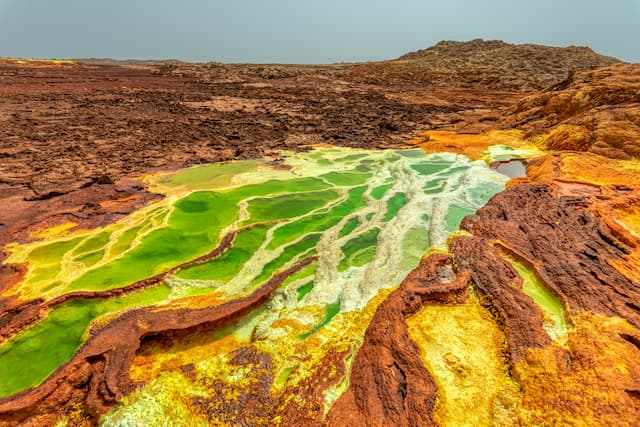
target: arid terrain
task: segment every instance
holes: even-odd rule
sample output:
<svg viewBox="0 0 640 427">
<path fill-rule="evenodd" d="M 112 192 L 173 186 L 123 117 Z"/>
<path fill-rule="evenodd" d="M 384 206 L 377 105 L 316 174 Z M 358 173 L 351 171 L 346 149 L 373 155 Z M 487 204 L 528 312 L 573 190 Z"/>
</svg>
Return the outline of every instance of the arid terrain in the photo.
<svg viewBox="0 0 640 427">
<path fill-rule="evenodd" d="M 249 425 L 555 425 L 638 425 L 640 410 L 640 67 L 576 46 L 564 48 L 475 40 L 468 42 L 444 42 L 390 61 L 323 65 L 240 64 L 93 60 L 61 61 L 0 60 L 0 262 L 21 247 L 57 235 L 46 232 L 73 223 L 59 234 L 115 226 L 133 213 L 183 194 L 157 191 L 142 177 L 218 161 L 263 159 L 276 171 L 293 168 L 282 160 L 282 150 L 298 152 L 331 145 L 373 150 L 421 148 L 427 153 L 459 153 L 497 165 L 503 158 L 486 156 L 492 146 L 527 150 L 526 175 L 514 178 L 465 217 L 437 251 L 429 250 L 397 288 L 386 288 L 336 320 L 354 337 L 316 339 L 312 356 L 290 356 L 284 364 L 272 348 L 260 347 L 268 333 L 256 326 L 248 343 L 232 337 L 229 325 L 247 325 L 265 307 L 279 307 L 282 286 L 322 256 L 312 253 L 276 271 L 259 286 L 232 299 L 215 294 L 107 314 L 92 326 L 74 356 L 40 384 L 0 399 L 0 425 L 65 425 L 126 424 L 127 408 L 136 408 L 157 390 L 204 389 L 200 397 L 166 394 L 202 424 Z M 26 261 L 0 265 L 0 346 L 69 302 L 123 297 L 171 281 L 174 274 L 222 256 L 243 232 L 257 225 L 243 223 L 243 229 L 231 230 L 206 251 L 119 287 L 104 289 L 73 288 L 73 292 L 30 298 L 13 291 L 35 275 Z M 204 352 L 225 353 L 225 364 L 203 367 Z M 268 325 L 302 333 L 296 319 L 283 318 Z M 234 367 L 245 376 L 235 384 L 222 379 Z M 546 295 L 543 304 L 530 293 L 533 286 Z M 313 315 L 322 319 L 323 310 L 314 308 Z M 453 197 L 474 199 L 465 192 Z"/>
<path fill-rule="evenodd" d="M 61 63 L 3 60 L 0 66 L 0 159 L 0 194 L 5 201 L 22 207 L 0 212 L 0 243 L 19 236 L 21 220 L 39 218 L 40 203 L 23 203 L 67 194 L 97 183 L 108 184 L 122 177 L 216 161 L 259 157 L 274 150 L 295 149 L 325 143 L 357 147 L 380 147 L 402 144 L 416 132 L 438 129 L 470 133 L 520 124 L 522 114 L 533 114 L 526 104 L 513 105 L 524 96 L 563 80 L 572 69 L 585 70 L 615 63 L 615 59 L 597 55 L 587 48 L 554 48 L 526 45 L 521 47 L 497 42 L 472 41 L 467 43 L 445 42 L 427 50 L 410 54 L 391 62 L 318 66 L 194 64 L 176 62 L 144 65 L 140 62 L 119 65 L 114 61 L 94 61 Z M 598 106 L 633 102 L 633 92 L 614 100 L 601 99 Z M 600 85 L 619 84 L 615 77 L 626 78 L 622 69 Z M 550 111 L 544 118 L 557 117 L 542 130 L 561 122 L 563 117 Z M 94 204 L 93 189 L 78 198 Z M 478 67 L 497 81 L 488 85 Z M 102 186 L 99 191 L 113 193 L 113 186 Z M 427 78 L 422 71 L 426 66 L 435 75 Z M 394 71 L 397 66 L 403 81 L 399 85 Z M 68 210 L 67 197 L 56 201 Z M 532 122 L 530 117 L 522 128 L 529 131 Z M 510 107 L 514 112 L 502 117 Z M 127 196 L 126 188 L 117 194 Z"/>
</svg>

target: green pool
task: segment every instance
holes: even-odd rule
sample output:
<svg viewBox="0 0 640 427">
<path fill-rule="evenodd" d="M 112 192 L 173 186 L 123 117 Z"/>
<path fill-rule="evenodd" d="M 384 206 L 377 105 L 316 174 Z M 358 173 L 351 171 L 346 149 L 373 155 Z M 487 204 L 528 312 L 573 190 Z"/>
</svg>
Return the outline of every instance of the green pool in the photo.
<svg viewBox="0 0 640 427">
<path fill-rule="evenodd" d="M 484 162 L 448 153 L 426 155 L 422 150 L 361 150 L 342 148 L 320 148 L 304 153 L 286 153 L 284 167 L 274 168 L 264 161 L 242 161 L 200 166 L 147 178 L 151 190 L 164 194 L 165 198 L 131 214 L 116 223 L 99 229 L 78 231 L 28 244 L 10 246 L 9 263 L 28 263 L 26 279 L 4 293 L 25 300 L 40 297 L 50 300 L 73 291 L 104 291 L 123 287 L 174 268 L 213 251 L 228 233 L 238 231 L 231 247 L 215 259 L 177 270 L 151 288 L 117 297 L 89 300 L 73 299 L 52 309 L 44 319 L 0 345 L 0 397 L 5 397 L 41 383 L 60 366 L 69 361 L 86 339 L 93 322 L 103 316 L 153 304 L 170 309 L 174 303 L 215 292 L 219 300 L 230 300 L 250 293 L 274 275 L 313 255 L 317 260 L 285 281 L 277 292 L 280 317 L 306 306 L 323 306 L 324 316 L 298 339 L 305 339 L 330 323 L 336 314 L 360 309 L 382 289 L 396 286 L 430 248 L 443 246 L 450 233 L 458 229 L 462 218 L 486 203 L 491 196 L 503 189 L 507 178 L 490 169 Z"/>
</svg>

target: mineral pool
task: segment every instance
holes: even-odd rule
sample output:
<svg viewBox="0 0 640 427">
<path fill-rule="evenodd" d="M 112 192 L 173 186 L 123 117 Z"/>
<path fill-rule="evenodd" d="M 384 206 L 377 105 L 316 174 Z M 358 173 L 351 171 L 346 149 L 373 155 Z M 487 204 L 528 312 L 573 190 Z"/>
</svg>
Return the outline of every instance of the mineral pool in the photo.
<svg viewBox="0 0 640 427">
<path fill-rule="evenodd" d="M 70 359 L 89 337 L 90 330 L 126 311 L 151 305 L 161 309 L 219 304 L 247 295 L 279 273 L 311 257 L 314 261 L 286 279 L 268 303 L 228 329 L 211 333 L 201 344 L 184 349 L 182 356 L 168 350 L 139 355 L 131 370 L 132 380 L 151 381 L 105 418 L 106 422 L 150 422 L 180 408 L 170 400 L 173 392 L 191 387 L 195 396 L 202 392 L 171 375 L 167 360 L 177 357 L 196 359 L 195 368 L 211 375 L 241 381 L 242 373 L 233 372 L 224 353 L 249 344 L 276 355 L 278 373 L 272 387 L 280 388 L 303 377 L 304 369 L 312 369 L 315 354 L 346 348 L 344 359 L 347 368 L 377 304 L 415 267 L 426 252 L 445 248 L 449 235 L 459 229 L 462 218 L 478 209 L 503 188 L 509 178 L 489 168 L 485 162 L 450 153 L 426 154 L 421 149 L 377 151 L 330 147 L 299 153 L 284 153 L 284 160 L 278 165 L 262 160 L 205 165 L 145 178 L 151 191 L 163 194 L 164 198 L 128 215 L 117 222 L 97 229 L 68 231 L 59 226 L 60 233 L 35 242 L 10 245 L 8 263 L 25 263 L 29 268 L 24 280 L 4 293 L 25 301 L 40 298 L 51 301 L 77 291 L 102 292 L 105 296 L 91 299 L 75 297 L 53 307 L 40 321 L 0 344 L 0 397 L 6 397 L 39 384 Z M 344 380 L 324 396 L 328 408 L 346 386 Z M 159 274 L 165 275 L 151 287 L 136 288 L 131 285 Z M 229 248 L 209 257 L 231 233 L 235 236 Z M 108 291 L 128 286 L 130 290 L 111 297 Z"/>
</svg>

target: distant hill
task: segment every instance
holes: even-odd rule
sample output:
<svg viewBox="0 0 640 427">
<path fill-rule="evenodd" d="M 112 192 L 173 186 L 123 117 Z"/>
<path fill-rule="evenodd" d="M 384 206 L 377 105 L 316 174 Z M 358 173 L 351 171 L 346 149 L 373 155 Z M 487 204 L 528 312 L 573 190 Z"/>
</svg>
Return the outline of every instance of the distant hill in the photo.
<svg viewBox="0 0 640 427">
<path fill-rule="evenodd" d="M 127 66 L 153 66 L 158 65 L 169 62 L 182 62 L 175 59 L 150 60 L 140 59 L 126 59 L 126 60 L 107 58 L 77 58 L 73 60 L 82 64 L 91 65 L 103 65 L 110 66 L 108 65 Z"/>
<path fill-rule="evenodd" d="M 512 44 L 497 40 L 486 40 L 477 39 L 466 42 L 450 41 L 442 41 L 431 47 L 406 54 L 395 60 L 358 64 L 351 69 L 349 76 L 353 80 L 375 83 L 397 84 L 418 82 L 437 87 L 471 87 L 523 91 L 532 91 L 542 89 L 563 79 L 573 67 L 578 71 L 587 70 L 623 62 L 615 58 L 598 54 L 589 48 L 580 46 L 554 47 L 531 44 Z"/>
<path fill-rule="evenodd" d="M 107 58 L 85 58 L 75 60 L 81 63 L 91 65 L 111 65 L 153 67 L 163 74 L 197 77 L 206 80 L 242 80 L 254 78 L 278 79 L 313 74 L 327 75 L 357 82 L 381 85 L 418 85 L 424 87 L 488 89 L 528 93 L 543 89 L 564 79 L 572 69 L 582 71 L 622 63 L 619 59 L 598 54 L 588 47 L 578 46 L 558 47 L 530 44 L 511 44 L 503 41 L 475 39 L 470 41 L 442 41 L 431 47 L 406 54 L 396 59 L 376 62 L 309 65 L 295 64 L 228 64 L 217 62 L 195 63 L 173 60 L 115 60 Z"/>
</svg>

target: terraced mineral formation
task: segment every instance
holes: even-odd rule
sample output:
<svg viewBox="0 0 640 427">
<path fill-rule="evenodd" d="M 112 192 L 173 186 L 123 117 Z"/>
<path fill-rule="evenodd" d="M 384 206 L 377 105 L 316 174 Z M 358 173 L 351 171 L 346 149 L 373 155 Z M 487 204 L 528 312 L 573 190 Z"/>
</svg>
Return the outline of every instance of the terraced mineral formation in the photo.
<svg viewBox="0 0 640 427">
<path fill-rule="evenodd" d="M 475 137 L 432 131 L 411 143 L 422 148 L 375 151 L 329 148 L 285 155 L 283 160 L 246 161 L 202 166 L 144 178 L 150 190 L 165 196 L 106 227 L 75 229 L 70 223 L 39 232 L 40 241 L 10 244 L 5 268 L 15 268 L 11 283 L 3 289 L 0 322 L 0 425 L 104 424 L 113 425 L 172 423 L 248 425 L 539 425 L 551 420 L 590 425 L 608 422 L 631 426 L 638 412 L 640 331 L 639 285 L 640 236 L 638 162 L 606 159 L 594 154 L 571 152 L 545 154 L 520 139 L 517 132 L 494 132 Z M 513 179 L 502 193 L 507 177 L 486 166 L 520 158 L 527 163 L 527 176 Z"/>
<path fill-rule="evenodd" d="M 140 64 L 140 68 L 70 62 L 0 60 L 2 133 L 0 180 L 0 392 L 0 426 L 248 425 L 383 426 L 639 425 L 640 400 L 640 164 L 637 157 L 638 66 L 630 63 L 591 70 L 618 62 L 582 48 L 557 49 L 476 41 L 465 43 L 446 42 L 390 62 L 311 67 L 207 64 Z M 565 58 L 578 68 L 559 83 Z M 535 68 L 505 72 L 536 57 Z M 234 158 L 244 160 L 184 167 L 189 164 Z M 42 100 L 55 108 L 57 116 L 41 108 Z M 313 144 L 333 142 L 353 148 Z"/>
<path fill-rule="evenodd" d="M 551 422 L 572 425 L 636 425 L 640 406 L 638 395 L 640 372 L 639 287 L 638 176 L 640 165 L 637 161 L 616 161 L 585 153 L 552 153 L 528 163 L 528 178 L 517 179 L 475 214 L 465 218 L 461 226 L 471 234 L 454 235 L 449 241 L 452 260 L 445 255 L 427 257 L 379 307 L 352 367 L 349 387 L 329 413 L 328 425 L 545 425 Z"/>
<path fill-rule="evenodd" d="M 10 425 L 27 419 L 49 422 L 60 414 L 50 410 L 62 404 L 69 419 L 94 419 L 116 403 L 121 402 L 104 420 L 105 424 L 158 422 L 163 419 L 198 419 L 203 423 L 256 423 L 262 420 L 321 420 L 345 389 L 350 365 L 377 306 L 417 263 L 426 249 L 445 248 L 448 235 L 458 229 L 463 217 L 479 208 L 504 187 L 507 178 L 489 168 L 485 162 L 449 153 L 427 155 L 421 149 L 377 151 L 319 148 L 307 153 L 289 154 L 282 163 L 248 161 L 202 166 L 147 178 L 151 190 L 166 196 L 107 227 L 66 231 L 75 224 L 64 224 L 39 235 L 47 237 L 32 243 L 8 245 L 7 265 L 21 266 L 22 276 L 3 292 L 0 357 L 0 412 Z M 252 390 L 253 402 L 242 402 L 249 386 L 257 382 L 263 385 Z"/>
</svg>

